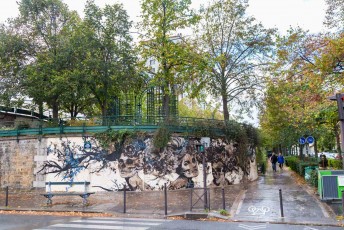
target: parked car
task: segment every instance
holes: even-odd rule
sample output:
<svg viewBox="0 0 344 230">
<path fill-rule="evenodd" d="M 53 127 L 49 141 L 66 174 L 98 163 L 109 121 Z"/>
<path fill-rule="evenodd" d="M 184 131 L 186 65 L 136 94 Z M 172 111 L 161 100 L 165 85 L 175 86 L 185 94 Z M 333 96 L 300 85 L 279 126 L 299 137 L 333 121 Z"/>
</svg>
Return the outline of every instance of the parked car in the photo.
<svg viewBox="0 0 344 230">
<path fill-rule="evenodd" d="M 323 154 L 324 155 L 325 155 L 327 159 L 335 159 L 336 155 L 336 153 L 330 152 L 321 152 L 320 151 L 319 156 Z"/>
<path fill-rule="evenodd" d="M 343 158 L 343 154 L 344 154 L 343 152 L 341 155 L 338 153 L 335 154 L 335 159 L 342 159 Z"/>
</svg>

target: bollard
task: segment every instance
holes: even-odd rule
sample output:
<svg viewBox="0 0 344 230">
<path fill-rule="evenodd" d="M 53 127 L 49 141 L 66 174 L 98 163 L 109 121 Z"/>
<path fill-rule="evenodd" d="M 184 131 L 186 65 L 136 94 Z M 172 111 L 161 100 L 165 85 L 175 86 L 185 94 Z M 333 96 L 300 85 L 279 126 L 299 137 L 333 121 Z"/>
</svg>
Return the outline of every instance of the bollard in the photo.
<svg viewBox="0 0 344 230">
<path fill-rule="evenodd" d="M 5 206 L 8 207 L 8 198 L 9 188 L 10 187 L 6 186 L 6 195 L 5 202 Z"/>
<path fill-rule="evenodd" d="M 193 204 L 193 188 L 191 188 L 190 191 L 190 212 L 192 212 Z"/>
<path fill-rule="evenodd" d="M 206 164 L 205 154 L 204 152 L 202 160 L 203 170 L 203 181 L 204 197 L 204 209 L 206 210 L 208 208 L 207 193 L 207 183 L 206 179 L 207 179 L 206 169 L 207 165 Z"/>
<path fill-rule="evenodd" d="M 167 187 L 165 182 L 164 187 L 164 193 L 165 207 L 165 216 L 167 216 Z"/>
<path fill-rule="evenodd" d="M 344 218 L 344 190 L 341 191 L 342 197 L 342 214 Z"/>
<path fill-rule="evenodd" d="M 282 191 L 283 190 L 279 189 L 280 204 L 281 217 L 284 217 L 283 206 L 282 195 Z"/>
<path fill-rule="evenodd" d="M 224 188 L 222 188 L 222 202 L 223 210 L 226 210 L 225 205 L 225 195 Z"/>
<path fill-rule="evenodd" d="M 124 201 L 123 199 L 124 208 L 123 213 L 126 213 L 126 185 L 124 185 L 124 194 L 123 192 L 124 196 Z"/>
</svg>

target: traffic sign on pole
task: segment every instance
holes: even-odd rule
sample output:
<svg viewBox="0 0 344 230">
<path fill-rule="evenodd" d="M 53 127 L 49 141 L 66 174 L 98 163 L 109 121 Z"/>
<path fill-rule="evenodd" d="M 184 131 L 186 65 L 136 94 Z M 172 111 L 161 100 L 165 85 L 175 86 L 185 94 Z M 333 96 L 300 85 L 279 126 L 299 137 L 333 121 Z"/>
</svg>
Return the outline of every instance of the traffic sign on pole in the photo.
<svg viewBox="0 0 344 230">
<path fill-rule="evenodd" d="M 300 137 L 302 138 L 299 138 L 299 143 L 301 144 L 305 144 L 306 143 L 306 139 L 304 137 Z"/>
<path fill-rule="evenodd" d="M 311 144 L 314 143 L 314 137 L 310 136 L 309 135 L 306 139 L 307 143 Z"/>
</svg>

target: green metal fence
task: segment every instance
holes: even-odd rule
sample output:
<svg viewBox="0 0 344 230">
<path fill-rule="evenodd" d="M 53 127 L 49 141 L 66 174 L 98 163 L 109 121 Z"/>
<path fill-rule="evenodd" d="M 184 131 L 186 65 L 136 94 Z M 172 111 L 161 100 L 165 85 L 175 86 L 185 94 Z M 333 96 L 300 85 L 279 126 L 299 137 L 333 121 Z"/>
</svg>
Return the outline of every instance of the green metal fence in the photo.
<svg viewBox="0 0 344 230">
<path fill-rule="evenodd" d="M 160 116 L 151 117 L 135 116 L 113 116 L 111 117 L 74 118 L 73 119 L 67 118 L 55 120 L 53 119 L 30 119 L 18 121 L 5 122 L 0 122 L 0 137 L 13 136 L 43 135 L 56 134 L 81 133 L 94 133 L 103 132 L 110 129 L 117 130 L 137 130 L 150 132 L 155 130 L 161 126 L 166 126 L 173 132 L 183 133 L 186 132 L 210 132 L 217 135 L 223 135 L 225 131 L 225 123 L 221 120 L 184 117 L 172 117 L 168 118 Z"/>
</svg>

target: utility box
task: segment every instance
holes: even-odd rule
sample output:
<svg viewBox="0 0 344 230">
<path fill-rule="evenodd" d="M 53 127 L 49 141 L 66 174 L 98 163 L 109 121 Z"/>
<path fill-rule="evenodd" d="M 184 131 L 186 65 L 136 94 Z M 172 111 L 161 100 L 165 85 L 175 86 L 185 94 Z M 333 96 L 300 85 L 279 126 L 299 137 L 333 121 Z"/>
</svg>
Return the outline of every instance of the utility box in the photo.
<svg viewBox="0 0 344 230">
<path fill-rule="evenodd" d="M 331 200 L 342 199 L 342 189 L 344 192 L 344 170 L 318 170 L 318 192 L 321 200 Z"/>
<path fill-rule="evenodd" d="M 312 171 L 317 170 L 318 172 L 318 166 L 307 166 L 309 167 L 305 167 L 305 179 L 306 181 L 310 181 L 311 177 Z"/>
</svg>

